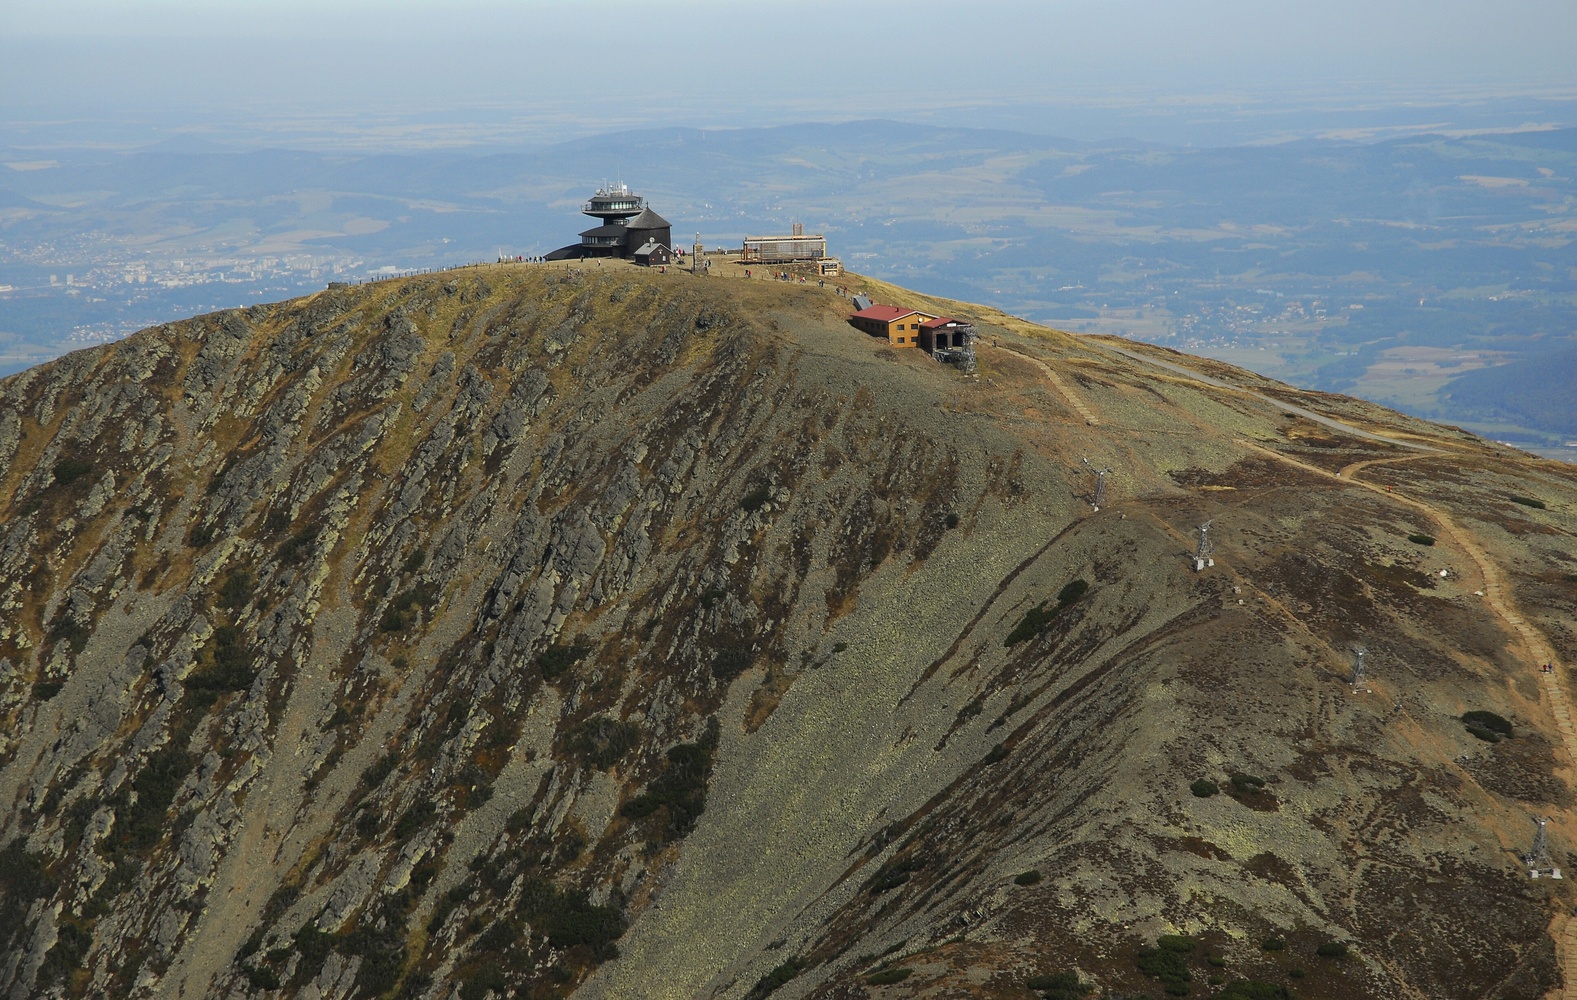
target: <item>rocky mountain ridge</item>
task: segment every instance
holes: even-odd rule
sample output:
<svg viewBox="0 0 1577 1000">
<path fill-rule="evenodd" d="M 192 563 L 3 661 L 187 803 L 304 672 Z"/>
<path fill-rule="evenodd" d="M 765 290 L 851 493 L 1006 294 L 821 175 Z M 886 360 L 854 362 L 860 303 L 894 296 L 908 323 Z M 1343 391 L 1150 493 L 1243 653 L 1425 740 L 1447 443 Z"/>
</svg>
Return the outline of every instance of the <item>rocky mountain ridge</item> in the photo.
<svg viewBox="0 0 1577 1000">
<path fill-rule="evenodd" d="M 1127 995 L 1183 989 L 1208 997 L 1241 982 L 1325 997 L 1536 996 L 1565 979 L 1565 885 L 1528 879 L 1515 856 L 1545 813 L 1559 858 L 1573 841 L 1565 675 L 1534 672 L 1531 660 L 1577 656 L 1573 471 L 1343 397 L 1300 392 L 1218 364 L 1035 328 L 980 306 L 934 303 L 983 330 L 978 379 L 850 329 L 847 300 L 826 288 L 630 269 L 508 266 L 388 282 L 171 324 L 0 381 L 0 850 L 0 993 L 30 996 L 1024 996 L 1036 975 Z M 1213 518 L 1217 565 L 1192 572 L 1193 526 Z M 1470 710 L 1508 721 L 1513 738 L 1489 742 L 1459 721 Z M 1084 459 L 1112 469 L 1110 501 L 1092 511 Z M 1370 650 L 1366 690 L 1347 684 L 1352 645 Z M 884 299 L 906 293 L 852 277 Z"/>
</svg>

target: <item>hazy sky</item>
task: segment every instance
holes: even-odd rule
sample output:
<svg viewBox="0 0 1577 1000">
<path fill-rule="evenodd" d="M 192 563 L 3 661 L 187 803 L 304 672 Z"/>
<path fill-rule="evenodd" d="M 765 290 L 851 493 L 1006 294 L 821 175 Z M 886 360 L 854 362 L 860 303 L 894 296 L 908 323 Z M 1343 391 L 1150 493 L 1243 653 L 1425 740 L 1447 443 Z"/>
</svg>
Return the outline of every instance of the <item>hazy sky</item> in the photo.
<svg viewBox="0 0 1577 1000">
<path fill-rule="evenodd" d="M 1308 88 L 1360 94 L 1398 87 L 1433 89 L 1491 85 L 1517 90 L 1577 91 L 1577 1 L 1561 0 L 985 0 L 796 0 L 776 4 L 758 0 L 479 0 L 442 4 L 378 0 L 206 0 L 200 3 L 135 3 L 106 0 L 5 0 L 0 5 L 0 120 L 56 113 L 168 112 L 239 107 L 307 113 L 490 105 L 539 106 L 551 115 L 626 105 L 636 118 L 742 124 L 774 107 L 794 106 L 791 117 L 881 114 L 944 106 L 1052 99 L 1097 101 L 1117 92 L 1147 100 L 1231 90 L 1256 95 Z"/>
</svg>

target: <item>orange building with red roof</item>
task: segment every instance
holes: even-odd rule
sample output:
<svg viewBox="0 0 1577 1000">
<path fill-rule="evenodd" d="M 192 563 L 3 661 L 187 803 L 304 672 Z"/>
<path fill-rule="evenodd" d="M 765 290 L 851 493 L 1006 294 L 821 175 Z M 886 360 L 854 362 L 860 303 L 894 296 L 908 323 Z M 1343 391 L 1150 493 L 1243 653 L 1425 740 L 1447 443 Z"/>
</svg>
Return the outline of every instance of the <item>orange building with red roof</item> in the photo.
<svg viewBox="0 0 1577 1000">
<path fill-rule="evenodd" d="M 891 346 L 904 348 L 920 346 L 921 327 L 923 323 L 936 317 L 919 311 L 895 306 L 877 304 L 854 313 L 848 322 L 869 335 L 885 337 Z"/>
</svg>

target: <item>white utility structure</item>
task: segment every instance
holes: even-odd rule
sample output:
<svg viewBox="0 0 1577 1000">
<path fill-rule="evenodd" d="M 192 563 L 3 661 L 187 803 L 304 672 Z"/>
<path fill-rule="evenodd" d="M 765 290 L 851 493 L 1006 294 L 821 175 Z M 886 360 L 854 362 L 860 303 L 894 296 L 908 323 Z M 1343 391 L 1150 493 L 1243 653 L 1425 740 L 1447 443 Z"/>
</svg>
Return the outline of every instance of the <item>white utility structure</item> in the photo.
<svg viewBox="0 0 1577 1000">
<path fill-rule="evenodd" d="M 1542 877 L 1562 879 L 1561 869 L 1554 867 L 1550 852 L 1546 827 L 1548 819 L 1544 817 L 1535 817 L 1537 827 L 1532 847 L 1524 858 L 1524 862 L 1529 870 L 1530 877 L 1536 879 Z"/>
<path fill-rule="evenodd" d="M 1211 556 L 1213 552 L 1213 544 L 1209 537 L 1209 531 L 1214 521 L 1206 521 L 1205 523 L 1197 527 L 1198 541 L 1195 554 L 1193 558 L 1194 569 L 1197 573 L 1208 567 L 1213 567 L 1214 561 Z"/>
</svg>

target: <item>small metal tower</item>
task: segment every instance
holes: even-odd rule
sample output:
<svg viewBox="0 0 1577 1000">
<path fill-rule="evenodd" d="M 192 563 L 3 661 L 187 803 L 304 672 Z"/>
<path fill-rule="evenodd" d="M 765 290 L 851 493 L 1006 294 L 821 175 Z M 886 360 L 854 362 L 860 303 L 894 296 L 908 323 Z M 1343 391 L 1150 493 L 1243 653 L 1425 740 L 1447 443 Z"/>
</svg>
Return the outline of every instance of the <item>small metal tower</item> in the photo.
<svg viewBox="0 0 1577 1000">
<path fill-rule="evenodd" d="M 1365 660 L 1368 651 L 1363 645 L 1352 646 L 1354 661 L 1351 683 L 1354 692 L 1365 690 L 1366 675 Z"/>
<path fill-rule="evenodd" d="M 1548 819 L 1544 817 L 1536 817 L 1534 821 L 1537 825 L 1532 847 L 1523 859 L 1531 878 L 1547 877 L 1557 879 L 1563 878 L 1560 869 L 1553 866 L 1546 827 Z"/>
<path fill-rule="evenodd" d="M 1212 556 L 1214 546 L 1208 535 L 1214 521 L 1206 521 L 1205 523 L 1197 527 L 1198 541 L 1193 561 L 1195 571 L 1199 572 L 1208 567 L 1213 567 L 1214 563 Z"/>
<path fill-rule="evenodd" d="M 1106 488 L 1106 477 L 1113 471 L 1109 468 L 1097 469 L 1086 457 L 1082 461 L 1085 467 L 1096 477 L 1094 489 L 1089 502 L 1094 512 L 1098 512 L 1105 498 Z"/>
</svg>

